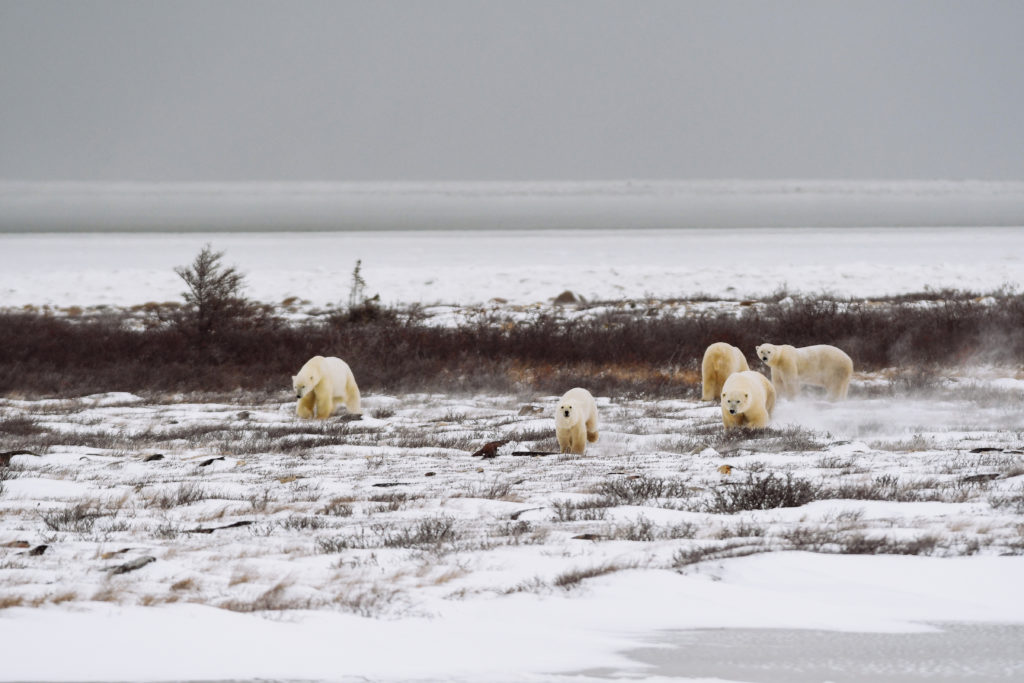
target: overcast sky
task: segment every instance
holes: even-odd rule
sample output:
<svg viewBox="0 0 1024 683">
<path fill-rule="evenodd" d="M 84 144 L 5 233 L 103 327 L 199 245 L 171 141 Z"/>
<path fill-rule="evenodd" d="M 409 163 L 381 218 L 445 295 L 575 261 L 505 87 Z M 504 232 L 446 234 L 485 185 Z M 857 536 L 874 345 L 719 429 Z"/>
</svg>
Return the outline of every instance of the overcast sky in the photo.
<svg viewBox="0 0 1024 683">
<path fill-rule="evenodd" d="M 602 2 L 594 0 L 256 2 L 252 0 L 147 2 L 0 0 L 0 180 L 526 180 L 653 178 L 931 178 L 1024 179 L 1024 2 L 911 0 L 803 1 L 731 0 Z"/>
</svg>

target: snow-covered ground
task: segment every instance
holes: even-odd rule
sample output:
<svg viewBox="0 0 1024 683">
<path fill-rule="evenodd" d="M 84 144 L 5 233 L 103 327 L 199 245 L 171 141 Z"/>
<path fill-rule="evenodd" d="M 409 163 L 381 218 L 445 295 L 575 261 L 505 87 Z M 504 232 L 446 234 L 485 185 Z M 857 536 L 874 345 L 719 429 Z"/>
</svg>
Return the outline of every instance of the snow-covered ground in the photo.
<svg viewBox="0 0 1024 683">
<path fill-rule="evenodd" d="M 847 403 L 783 402 L 769 432 L 726 438 L 717 406 L 682 400 L 632 400 L 600 396 L 601 438 L 584 456 L 526 456 L 515 452 L 555 450 L 551 396 L 366 395 L 363 420 L 335 417 L 324 424 L 298 420 L 282 379 L 282 396 L 264 400 L 110 394 L 74 399 L 0 399 L 0 451 L 30 450 L 0 470 L 0 680 L 160 680 L 211 679 L 588 681 L 608 676 L 657 681 L 629 651 L 666 642 L 669 629 L 812 629 L 843 632 L 926 633 L 949 623 L 1024 624 L 1024 382 L 1019 368 L 963 368 L 931 394 L 914 394 L 880 376 L 858 375 Z M 670 230 L 456 231 L 221 234 L 0 234 L 0 306 L 121 306 L 180 299 L 182 283 L 173 272 L 209 241 L 247 275 L 249 297 L 273 303 L 295 295 L 313 307 L 347 301 L 355 259 L 362 259 L 367 288 L 386 302 L 473 305 L 500 298 L 513 305 L 545 304 L 566 288 L 592 299 L 677 298 L 701 293 L 733 300 L 779 290 L 867 297 L 949 287 L 985 291 L 1024 282 L 1024 228 L 697 229 Z M 801 498 L 795 507 L 745 509 L 766 487 Z M 492 460 L 470 457 L 484 442 L 509 438 Z M 1010 653 L 1005 681 L 1020 675 L 1024 652 Z"/>
<path fill-rule="evenodd" d="M 188 264 L 206 243 L 225 253 L 225 261 L 247 275 L 247 295 L 262 302 L 277 303 L 293 296 L 315 307 L 347 302 L 355 262 L 360 259 L 368 295 L 379 294 L 383 302 L 473 305 L 500 299 L 511 305 L 545 304 L 567 288 L 591 300 L 682 298 L 698 294 L 727 298 L 763 298 L 778 290 L 866 297 L 951 288 L 985 291 L 1024 282 L 1024 227 L 978 228 L 706 229 L 531 231 L 431 231 L 227 234 L 0 234 L 0 306 L 128 306 L 149 302 L 180 301 L 183 284 L 173 269 Z"/>
<path fill-rule="evenodd" d="M 296 419 L 293 401 L 247 404 L 148 402 L 127 393 L 48 401 L 2 400 L 0 411 L 15 443 L 41 455 L 13 455 L 0 502 L 0 641 L 11 654 L 0 673 L 4 680 L 140 680 L 253 678 L 411 680 L 581 680 L 570 673 L 597 669 L 640 674 L 643 668 L 625 653 L 653 642 L 664 628 L 771 628 L 923 633 L 949 622 L 1024 623 L 1024 469 L 1020 387 L 962 378 L 948 383 L 941 398 L 900 395 L 830 404 L 811 399 L 780 405 L 774 431 L 731 439 L 723 437 L 717 406 L 681 400 L 629 401 L 600 397 L 601 437 L 584 456 L 514 454 L 554 449 L 550 396 L 368 395 L 361 421 L 337 417 L 322 425 Z M 814 490 L 801 506 L 737 511 L 730 501 L 769 479 L 782 486 L 788 476 Z M 493 439 L 510 439 L 491 460 L 471 457 L 475 448 Z M 62 657 L 46 656 L 60 642 Z"/>
</svg>

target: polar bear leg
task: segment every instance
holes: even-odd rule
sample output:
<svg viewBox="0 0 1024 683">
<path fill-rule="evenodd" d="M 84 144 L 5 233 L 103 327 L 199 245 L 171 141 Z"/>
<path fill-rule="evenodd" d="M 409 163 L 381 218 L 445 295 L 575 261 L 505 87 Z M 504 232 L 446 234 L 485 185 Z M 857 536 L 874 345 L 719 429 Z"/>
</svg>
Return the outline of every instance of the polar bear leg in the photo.
<svg viewBox="0 0 1024 683">
<path fill-rule="evenodd" d="M 346 399 L 345 404 L 349 413 L 356 414 L 361 414 L 360 393 L 353 375 L 349 374 L 346 383 Z"/>
<path fill-rule="evenodd" d="M 766 394 L 765 408 L 769 420 L 773 412 L 776 401 L 776 392 L 774 386 L 767 384 L 765 388 Z"/>
<path fill-rule="evenodd" d="M 598 441 L 599 436 L 597 428 L 597 419 L 596 414 L 592 414 L 587 420 L 585 424 L 586 441 L 593 443 Z"/>
<path fill-rule="evenodd" d="M 706 355 L 702 362 L 702 401 L 713 401 L 718 399 L 721 392 L 724 380 L 719 373 L 713 358 Z"/>
<path fill-rule="evenodd" d="M 760 408 L 759 408 L 748 411 L 745 415 L 746 419 L 746 426 L 753 428 L 762 428 L 767 427 L 769 420 L 766 411 Z"/>
<path fill-rule="evenodd" d="M 850 381 L 850 376 L 842 372 L 837 372 L 835 376 L 830 380 L 830 385 L 828 388 L 828 401 L 846 400 L 848 388 Z"/>
<path fill-rule="evenodd" d="M 576 425 L 573 430 L 573 453 L 580 454 L 584 453 L 587 440 L 587 430 L 585 422 L 581 422 Z"/>
<path fill-rule="evenodd" d="M 333 398 L 330 391 L 316 394 L 316 415 L 317 419 L 327 419 L 333 411 Z"/>
<path fill-rule="evenodd" d="M 558 443 L 560 453 L 564 454 L 569 452 L 571 441 L 571 435 L 568 430 L 556 429 L 556 436 Z"/>
<path fill-rule="evenodd" d="M 298 417 L 306 419 L 312 418 L 314 414 L 313 410 L 315 405 L 315 395 L 313 392 L 309 392 L 298 400 L 296 411 Z"/>
<path fill-rule="evenodd" d="M 723 407 L 722 414 L 723 425 L 726 430 L 736 427 L 741 426 L 742 420 L 742 415 L 733 415 L 728 412 L 728 410 Z"/>
</svg>

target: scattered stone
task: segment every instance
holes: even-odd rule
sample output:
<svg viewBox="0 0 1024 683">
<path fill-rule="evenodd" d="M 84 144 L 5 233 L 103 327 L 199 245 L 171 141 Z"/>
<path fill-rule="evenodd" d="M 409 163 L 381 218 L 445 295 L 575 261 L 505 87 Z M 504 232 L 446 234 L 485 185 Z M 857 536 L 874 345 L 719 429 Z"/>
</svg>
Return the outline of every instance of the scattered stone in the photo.
<svg viewBox="0 0 1024 683">
<path fill-rule="evenodd" d="M 511 520 L 517 520 L 523 514 L 530 511 L 545 509 L 542 507 L 533 507 L 517 511 L 511 514 L 510 517 Z"/>
<path fill-rule="evenodd" d="M 28 556 L 40 556 L 45 552 L 48 547 L 46 544 L 42 544 L 35 547 L 28 551 Z"/>
<path fill-rule="evenodd" d="M 436 475 L 436 472 L 432 471 L 427 471 L 424 476 L 427 477 L 432 477 Z"/>
<path fill-rule="evenodd" d="M 286 476 L 277 478 L 279 483 L 284 484 L 296 481 L 299 477 L 292 475 Z"/>
<path fill-rule="evenodd" d="M 205 467 L 210 465 L 216 461 L 223 461 L 225 460 L 224 456 L 217 456 L 219 457 L 210 458 L 203 461 L 197 466 L 201 467 Z"/>
<path fill-rule="evenodd" d="M 159 461 L 166 457 L 162 454 L 153 454 L 144 457 L 143 462 Z"/>
<path fill-rule="evenodd" d="M 237 418 L 240 419 L 249 419 L 249 418 L 251 414 L 249 411 L 241 411 L 237 413 Z"/>
<path fill-rule="evenodd" d="M 589 533 L 586 533 L 571 537 L 576 540 L 582 540 L 597 541 L 603 538 L 598 534 Z"/>
<path fill-rule="evenodd" d="M 471 457 L 481 457 L 484 459 L 491 459 L 497 457 L 498 453 L 498 448 L 509 442 L 508 438 L 503 440 L 498 440 L 485 443 L 480 449 L 473 453 Z"/>
<path fill-rule="evenodd" d="M 518 412 L 518 416 L 524 416 L 537 415 L 543 413 L 543 408 L 538 406 L 528 405 L 524 405 Z"/>
<path fill-rule="evenodd" d="M 583 298 L 570 290 L 565 290 L 553 299 L 553 304 L 558 305 L 577 305 L 584 302 Z"/>
<path fill-rule="evenodd" d="M 731 465 L 725 464 L 717 468 L 718 472 L 724 475 L 730 475 L 733 469 Z"/>
<path fill-rule="evenodd" d="M 254 522 L 250 520 L 243 520 L 226 525 L 215 527 L 211 527 L 207 528 L 203 527 L 198 527 L 189 531 L 188 533 L 197 533 L 212 534 L 214 531 L 233 528 L 248 526 L 253 524 Z"/>
<path fill-rule="evenodd" d="M 559 453 L 553 452 L 531 451 L 515 451 L 510 455 L 518 457 L 540 457 L 550 455 L 556 455 Z"/>
<path fill-rule="evenodd" d="M 141 568 L 152 562 L 156 562 L 156 558 L 149 556 L 144 556 L 113 568 L 109 571 L 111 575 L 118 575 L 131 572 Z"/>
<path fill-rule="evenodd" d="M 401 486 L 410 485 L 406 482 L 384 482 L 382 483 L 378 483 L 371 485 L 374 487 L 383 488 Z"/>
<path fill-rule="evenodd" d="M 494 297 L 490 299 L 490 303 L 499 304 L 507 304 L 508 300 L 504 298 L 500 297 Z"/>
<path fill-rule="evenodd" d="M 977 448 L 972 448 L 969 452 L 973 454 L 980 453 L 1001 452 L 1005 449 L 993 447 L 979 447 Z"/>
<path fill-rule="evenodd" d="M 123 549 L 115 551 L 108 552 L 101 555 L 101 559 L 111 559 L 119 555 L 121 555 L 131 550 L 131 548 L 123 548 Z"/>
<path fill-rule="evenodd" d="M 20 549 L 27 548 L 31 547 L 28 541 L 12 541 L 4 544 L 0 547 L 9 548 L 15 548 Z"/>
<path fill-rule="evenodd" d="M 961 481 L 965 483 L 977 483 L 991 481 L 1000 478 L 1001 474 L 997 472 L 992 473 L 982 473 L 963 477 Z"/>
</svg>

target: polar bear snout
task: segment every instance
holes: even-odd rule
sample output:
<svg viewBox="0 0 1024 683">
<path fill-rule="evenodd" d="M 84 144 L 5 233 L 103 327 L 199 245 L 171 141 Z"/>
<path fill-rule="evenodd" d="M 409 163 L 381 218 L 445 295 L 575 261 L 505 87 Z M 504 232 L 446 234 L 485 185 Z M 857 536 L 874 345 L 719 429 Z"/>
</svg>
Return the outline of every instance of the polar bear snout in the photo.
<svg viewBox="0 0 1024 683">
<path fill-rule="evenodd" d="M 564 409 L 563 412 L 564 416 L 568 418 L 570 416 L 570 412 L 568 409 Z"/>
</svg>

